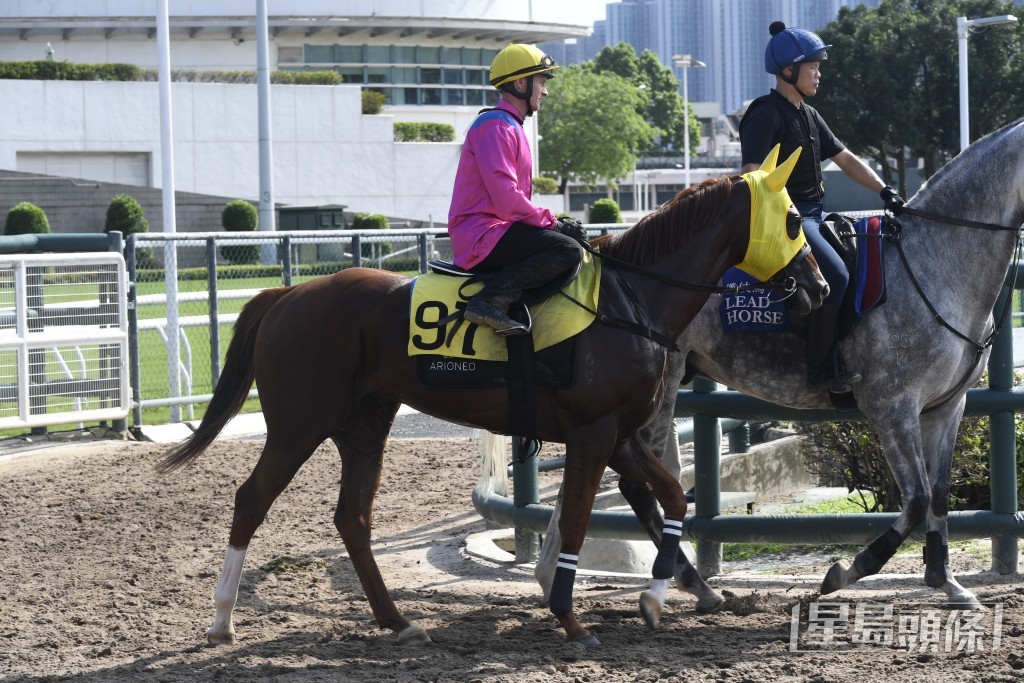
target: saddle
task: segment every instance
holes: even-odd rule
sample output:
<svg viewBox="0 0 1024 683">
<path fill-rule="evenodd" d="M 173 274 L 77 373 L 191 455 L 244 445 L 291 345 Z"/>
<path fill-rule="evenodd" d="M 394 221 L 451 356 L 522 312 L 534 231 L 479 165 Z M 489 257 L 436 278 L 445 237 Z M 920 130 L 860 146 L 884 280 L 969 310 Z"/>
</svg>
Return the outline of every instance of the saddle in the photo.
<svg viewBox="0 0 1024 683">
<path fill-rule="evenodd" d="M 525 291 L 520 301 L 509 308 L 509 316 L 529 323 L 532 307 L 534 320 L 529 335 L 498 337 L 490 329 L 465 322 L 461 317 L 462 308 L 479 287 L 497 273 L 473 273 L 446 261 L 428 261 L 429 273 L 419 277 L 414 284 L 411 301 L 409 355 L 418 355 L 420 381 L 425 386 L 443 388 L 505 388 L 509 395 L 508 433 L 525 437 L 535 437 L 536 410 L 535 393 L 538 388 L 564 389 L 572 385 L 575 367 L 575 336 L 593 322 L 594 317 L 587 309 L 596 310 L 601 268 L 595 259 L 586 259 L 580 268 L 542 287 Z M 564 290 L 574 301 L 554 295 Z"/>
<path fill-rule="evenodd" d="M 823 236 L 843 259 L 851 276 L 837 322 L 837 338 L 841 340 L 848 335 L 854 323 L 871 310 L 885 303 L 886 297 L 884 271 L 884 255 L 882 244 L 884 237 L 892 232 L 891 219 L 885 215 L 872 216 L 855 220 L 838 213 L 829 213 L 819 227 Z"/>
</svg>

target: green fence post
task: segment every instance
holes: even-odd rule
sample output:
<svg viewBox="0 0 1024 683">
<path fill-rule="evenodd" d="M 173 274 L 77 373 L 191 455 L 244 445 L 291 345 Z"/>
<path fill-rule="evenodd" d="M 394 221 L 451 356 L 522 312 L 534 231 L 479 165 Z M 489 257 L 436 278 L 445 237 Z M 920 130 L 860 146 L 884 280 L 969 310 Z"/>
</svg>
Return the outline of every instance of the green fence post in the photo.
<svg viewBox="0 0 1024 683">
<path fill-rule="evenodd" d="M 693 416 L 694 447 L 695 515 L 699 518 L 712 518 L 721 514 L 720 483 L 720 464 L 721 434 L 718 419 L 710 415 L 698 413 Z M 697 570 L 704 579 L 722 572 L 722 545 L 718 542 L 699 539 L 696 544 Z M 695 377 L 692 384 L 694 393 L 702 394 L 714 392 L 719 387 L 716 382 L 700 377 Z"/>
<path fill-rule="evenodd" d="M 990 477 L 991 509 L 993 513 L 1017 514 L 1017 494 L 1015 412 L 1010 410 L 993 413 L 990 417 Z M 1000 332 L 993 344 L 989 362 L 989 388 L 994 391 L 1011 392 L 1014 384 L 1013 367 L 1013 344 L 1012 325 L 1007 325 Z M 1004 575 L 1016 573 L 1018 561 L 1018 540 L 1016 536 L 1003 534 L 992 536 L 992 570 Z M 1000 312 L 1013 292 L 1005 286 L 993 309 Z"/>
</svg>

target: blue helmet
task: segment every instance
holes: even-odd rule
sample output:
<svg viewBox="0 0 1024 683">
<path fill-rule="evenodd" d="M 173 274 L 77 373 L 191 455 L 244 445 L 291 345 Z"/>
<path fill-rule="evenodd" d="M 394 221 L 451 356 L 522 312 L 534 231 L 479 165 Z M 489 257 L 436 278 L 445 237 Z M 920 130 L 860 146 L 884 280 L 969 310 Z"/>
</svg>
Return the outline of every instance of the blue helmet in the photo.
<svg viewBox="0 0 1024 683">
<path fill-rule="evenodd" d="M 825 45 L 820 37 L 813 32 L 798 28 L 787 28 L 783 22 L 777 21 L 770 24 L 769 31 L 772 36 L 766 47 L 765 54 L 765 70 L 771 74 L 778 75 L 788 66 L 810 61 L 822 61 L 827 59 L 827 50 L 832 45 Z"/>
</svg>

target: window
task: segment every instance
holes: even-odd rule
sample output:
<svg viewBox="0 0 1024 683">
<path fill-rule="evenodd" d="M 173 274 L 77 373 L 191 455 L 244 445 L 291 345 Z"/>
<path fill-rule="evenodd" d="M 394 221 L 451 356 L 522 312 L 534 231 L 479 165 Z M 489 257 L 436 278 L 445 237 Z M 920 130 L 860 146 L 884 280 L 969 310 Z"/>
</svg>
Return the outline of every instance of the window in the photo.
<svg viewBox="0 0 1024 683">
<path fill-rule="evenodd" d="M 437 68 L 420 68 L 420 83 L 427 84 L 441 84 L 441 69 Z"/>
<path fill-rule="evenodd" d="M 392 82 L 396 84 L 408 83 L 412 84 L 417 83 L 417 69 L 414 67 L 394 67 L 392 70 Z"/>
<path fill-rule="evenodd" d="M 304 56 L 302 47 L 291 46 L 289 47 L 280 47 L 278 50 L 278 64 L 302 64 Z"/>
<path fill-rule="evenodd" d="M 469 66 L 477 66 L 482 64 L 481 59 L 481 49 L 473 48 L 464 48 L 463 53 L 462 64 Z"/>
<path fill-rule="evenodd" d="M 445 47 L 442 52 L 442 63 L 449 65 L 459 65 L 463 64 L 462 57 L 462 48 L 457 48 Z"/>
<path fill-rule="evenodd" d="M 305 63 L 320 63 L 331 64 L 336 62 L 334 46 L 323 46 L 305 45 Z"/>
<path fill-rule="evenodd" d="M 364 81 L 363 67 L 336 67 L 336 70 L 341 76 L 343 83 L 363 83 Z"/>
<path fill-rule="evenodd" d="M 452 105 L 465 105 L 465 91 L 458 89 L 449 89 L 445 91 L 445 104 Z"/>
<path fill-rule="evenodd" d="M 484 101 L 484 90 L 467 90 L 465 93 L 465 104 L 473 106 L 482 106 Z"/>
<path fill-rule="evenodd" d="M 461 85 L 463 81 L 463 70 L 457 69 L 445 68 L 443 71 L 443 83 L 447 85 Z"/>
<path fill-rule="evenodd" d="M 422 104 L 438 105 L 442 103 L 442 90 L 439 88 L 425 88 L 421 90 L 422 98 Z"/>
<path fill-rule="evenodd" d="M 366 48 L 366 61 L 369 63 L 391 63 L 391 47 L 389 46 L 368 45 Z"/>
<path fill-rule="evenodd" d="M 440 64 L 440 47 L 425 47 L 421 46 L 417 48 L 417 63 L 424 64 Z"/>
<path fill-rule="evenodd" d="M 400 64 L 416 64 L 416 47 L 410 46 L 394 46 L 394 62 Z"/>
<path fill-rule="evenodd" d="M 366 70 L 366 83 L 389 83 L 389 73 L 390 69 L 386 67 L 368 67 Z"/>
<path fill-rule="evenodd" d="M 484 72 L 476 69 L 469 69 L 464 72 L 465 76 L 465 83 L 468 85 L 483 85 L 486 81 L 484 78 Z"/>
<path fill-rule="evenodd" d="M 363 50 L 364 46 L 353 46 L 337 45 L 337 62 L 341 63 L 352 64 L 364 63 Z"/>
</svg>

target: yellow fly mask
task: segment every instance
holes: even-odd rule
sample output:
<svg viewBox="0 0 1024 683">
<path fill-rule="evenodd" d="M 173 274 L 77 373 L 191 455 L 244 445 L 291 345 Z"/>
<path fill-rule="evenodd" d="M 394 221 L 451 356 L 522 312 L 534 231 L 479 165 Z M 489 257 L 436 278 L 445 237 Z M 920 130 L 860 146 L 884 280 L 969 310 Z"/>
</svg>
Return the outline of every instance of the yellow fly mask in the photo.
<svg viewBox="0 0 1024 683">
<path fill-rule="evenodd" d="M 759 169 L 742 175 L 748 185 L 751 197 L 750 242 L 743 261 L 735 266 L 761 281 L 765 282 L 788 264 L 807 243 L 802 228 L 795 238 L 790 238 L 787 229 L 787 215 L 792 203 L 785 187 L 801 151 L 800 147 L 781 165 L 776 167 L 780 146 L 776 145 Z"/>
</svg>

